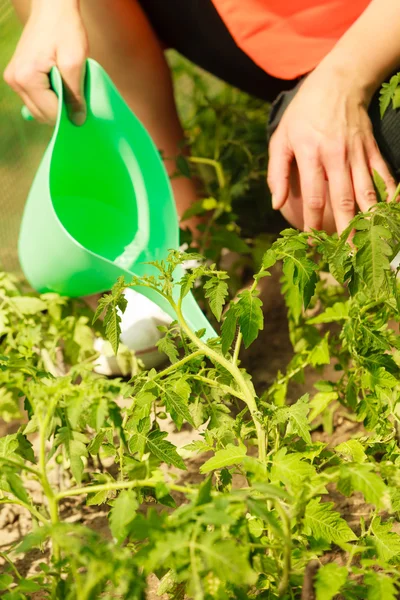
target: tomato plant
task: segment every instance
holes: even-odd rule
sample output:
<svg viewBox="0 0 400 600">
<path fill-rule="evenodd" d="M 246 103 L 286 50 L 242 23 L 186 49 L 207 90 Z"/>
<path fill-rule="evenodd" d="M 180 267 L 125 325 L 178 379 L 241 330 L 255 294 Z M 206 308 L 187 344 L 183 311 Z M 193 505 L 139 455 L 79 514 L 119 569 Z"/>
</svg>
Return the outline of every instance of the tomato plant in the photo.
<svg viewBox="0 0 400 600">
<path fill-rule="evenodd" d="M 399 585 L 400 539 L 397 518 L 400 510 L 399 385 L 400 343 L 393 323 L 400 320 L 397 273 L 389 267 L 400 241 L 400 205 L 380 202 L 366 214 L 359 214 L 339 239 L 322 232 L 300 233 L 288 228 L 267 250 L 252 285 L 228 303 L 227 275 L 214 264 L 194 267 L 182 278 L 180 299 L 175 302 L 171 295 L 173 271 L 180 262 L 198 256 L 171 251 L 167 261 L 159 264 L 160 278 L 143 278 L 139 284 L 152 287 L 172 304 L 178 317 L 159 344 L 171 361 L 163 371 L 137 371 L 129 381 L 104 379 L 92 373 L 93 353 L 89 316 L 56 294 L 23 295 L 12 276 L 0 276 L 0 413 L 7 421 L 24 418 L 17 432 L 0 438 L 1 504 L 17 504 L 31 515 L 31 532 L 1 556 L 6 561 L 0 583 L 5 600 L 23 600 L 39 590 L 42 598 L 87 600 L 98 598 L 145 598 L 147 577 L 154 573 L 161 579 L 160 590 L 172 598 L 219 599 L 256 598 L 305 598 L 307 570 L 315 559 L 319 563 L 312 585 L 317 600 L 328 600 L 340 592 L 345 599 L 397 598 Z M 269 275 L 276 262 L 282 264 L 282 289 L 287 303 L 294 356 L 287 368 L 260 397 L 240 364 L 240 348 L 252 345 L 262 327 L 264 317 L 256 283 Z M 222 322 L 220 337 L 206 342 L 187 326 L 181 311 L 181 301 L 200 278 L 214 318 Z M 334 446 L 313 440 L 313 431 L 327 422 L 337 410 L 346 410 L 360 426 L 358 435 Z M 108 339 L 117 351 L 119 334 L 119 309 L 124 309 L 123 287 L 139 283 L 119 281 L 100 302 L 95 318 L 103 314 Z M 103 504 L 109 507 L 109 538 L 64 517 L 67 503 L 77 499 L 76 509 Z M 316 382 L 316 393 L 287 404 L 288 385 L 308 367 L 319 369 L 332 361 L 338 378 Z M 334 492 L 343 496 L 363 495 L 365 510 L 350 527 L 329 497 Z M 178 449 L 167 437 L 166 416 L 179 429 L 189 426 L 199 433 L 190 444 Z M 43 560 L 34 572 L 21 575 L 15 558 L 35 548 L 43 550 Z M 182 475 L 195 455 L 199 483 L 185 482 Z M 37 502 L 31 486 L 40 489 L 44 502 Z"/>
</svg>

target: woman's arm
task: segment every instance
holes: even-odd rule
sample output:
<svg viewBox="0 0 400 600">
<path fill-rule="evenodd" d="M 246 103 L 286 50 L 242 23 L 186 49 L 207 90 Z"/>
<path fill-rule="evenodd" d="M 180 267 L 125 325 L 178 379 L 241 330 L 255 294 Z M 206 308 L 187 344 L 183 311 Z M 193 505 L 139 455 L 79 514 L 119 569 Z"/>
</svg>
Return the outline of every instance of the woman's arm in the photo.
<svg viewBox="0 0 400 600">
<path fill-rule="evenodd" d="M 367 113 L 368 106 L 374 93 L 385 78 L 400 65 L 400 0 L 372 0 L 370 5 L 311 74 L 307 78 L 285 113 L 280 124 L 271 141 L 268 180 L 273 196 L 274 209 L 283 208 L 289 194 L 291 164 L 295 161 L 299 170 L 305 229 L 321 228 L 328 190 L 337 228 L 340 233 L 354 216 L 357 203 L 361 210 L 366 210 L 377 201 L 371 175 L 373 168 L 382 175 L 391 195 L 395 190 L 395 183 L 380 153 L 373 136 L 372 126 Z"/>
</svg>

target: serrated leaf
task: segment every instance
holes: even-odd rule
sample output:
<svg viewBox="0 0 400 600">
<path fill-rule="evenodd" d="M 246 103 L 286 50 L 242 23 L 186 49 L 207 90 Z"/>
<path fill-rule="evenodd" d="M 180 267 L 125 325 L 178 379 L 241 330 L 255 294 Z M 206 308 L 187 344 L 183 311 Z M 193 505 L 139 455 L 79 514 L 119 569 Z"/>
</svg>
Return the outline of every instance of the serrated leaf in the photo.
<svg viewBox="0 0 400 600">
<path fill-rule="evenodd" d="M 245 348 L 248 348 L 257 337 L 260 330 L 262 330 L 264 325 L 264 319 L 262 309 L 262 302 L 257 296 L 258 291 L 251 292 L 250 290 L 245 290 L 238 295 L 238 300 L 236 304 L 236 308 L 240 330 L 242 334 Z"/>
<path fill-rule="evenodd" d="M 376 193 L 377 193 L 377 198 L 379 202 L 386 202 L 388 195 L 388 194 L 385 182 L 381 175 L 374 169 L 373 170 L 373 181 Z"/>
<path fill-rule="evenodd" d="M 315 317 L 308 319 L 307 323 L 312 324 L 329 323 L 349 319 L 349 302 L 337 302 L 331 307 L 327 307 L 326 310 L 321 313 Z"/>
<path fill-rule="evenodd" d="M 387 277 L 386 272 L 390 271 L 390 258 L 392 254 L 392 250 L 388 242 L 392 236 L 391 232 L 381 225 L 375 225 L 372 221 L 368 223 L 368 228 L 357 231 L 353 239 L 354 243 L 358 250 L 355 256 L 355 268 L 373 298 L 381 295 L 383 290 L 387 289 Z M 358 228 L 363 222 L 356 224 Z"/>
<path fill-rule="evenodd" d="M 39 298 L 35 297 L 21 296 L 17 296 L 9 298 L 9 303 L 17 309 L 21 313 L 24 315 L 33 315 L 43 311 L 47 309 L 47 305 L 44 301 Z"/>
<path fill-rule="evenodd" d="M 321 566 L 316 573 L 315 584 L 316 600 L 332 600 L 336 594 L 338 594 L 347 579 L 347 571 L 346 567 L 342 567 L 335 563 L 328 563 L 328 564 Z"/>
<path fill-rule="evenodd" d="M 367 457 L 365 453 L 362 444 L 358 440 L 354 439 L 350 439 L 334 447 L 334 450 L 339 454 L 346 460 L 356 463 L 362 463 L 366 461 Z"/>
<path fill-rule="evenodd" d="M 387 562 L 400 555 L 400 535 L 392 531 L 393 523 L 389 521 L 389 522 L 382 523 L 380 517 L 375 517 L 371 524 L 371 531 L 372 535 L 370 539 L 377 552 L 378 557 L 383 561 Z"/>
<path fill-rule="evenodd" d="M 309 354 L 309 361 L 312 366 L 319 366 L 331 363 L 330 362 L 330 356 L 328 339 L 329 337 L 329 332 L 320 342 L 320 343 L 313 347 Z"/>
<path fill-rule="evenodd" d="M 287 453 L 287 448 L 282 448 L 275 454 L 271 471 L 271 480 L 273 483 L 279 481 L 286 485 L 291 490 L 295 492 L 304 486 L 304 481 L 310 479 L 316 475 L 316 471 L 314 467 L 303 459 L 302 455 L 298 453 Z"/>
<path fill-rule="evenodd" d="M 356 463 L 344 463 L 340 469 L 340 473 L 339 490 L 346 490 L 346 495 L 350 495 L 353 491 L 360 491 L 367 502 L 373 504 L 378 508 L 383 507 L 388 501 L 388 490 L 382 479 L 378 475 L 373 472 L 373 465 Z"/>
<path fill-rule="evenodd" d="M 316 393 L 310 402 L 310 412 L 308 418 L 310 423 L 318 416 L 325 411 L 328 406 L 333 402 L 338 399 L 338 392 L 328 391 L 326 392 L 320 392 Z"/>
<path fill-rule="evenodd" d="M 109 516 L 110 528 L 113 536 L 117 541 L 118 543 L 122 543 L 127 537 L 129 531 L 129 527 L 136 515 L 136 511 L 139 506 L 136 494 L 133 490 L 122 490 L 119 495 L 113 503 Z"/>
<path fill-rule="evenodd" d="M 172 443 L 165 439 L 167 433 L 160 431 L 153 431 L 148 436 L 146 441 L 148 450 L 162 461 L 169 465 L 172 465 L 183 470 L 187 470 L 185 464 L 180 455 L 177 453 L 176 448 Z"/>
<path fill-rule="evenodd" d="M 71 471 L 78 484 L 81 484 L 84 467 L 82 457 L 88 456 L 87 443 L 88 441 L 86 436 L 78 431 L 74 431 L 68 427 L 62 427 L 58 429 L 55 441 L 55 446 L 64 445 L 67 456 L 70 462 Z"/>
<path fill-rule="evenodd" d="M 156 344 L 159 351 L 165 354 L 173 365 L 176 361 L 177 362 L 179 356 L 178 351 L 175 344 L 171 338 L 167 335 L 163 336 Z"/>
<path fill-rule="evenodd" d="M 396 600 L 398 597 L 396 588 L 393 577 L 384 574 L 379 572 L 370 571 L 364 575 L 364 582 L 367 587 L 367 600 Z"/>
<path fill-rule="evenodd" d="M 205 296 L 209 301 L 209 304 L 212 311 L 217 320 L 220 321 L 224 304 L 228 295 L 228 286 L 227 282 L 223 279 L 215 277 L 212 277 L 204 284 Z"/>
<path fill-rule="evenodd" d="M 238 320 L 238 313 L 236 308 L 236 304 L 231 303 L 225 315 L 225 317 L 221 327 L 221 339 L 222 351 L 225 355 L 230 349 L 235 338 L 237 330 Z"/>
<path fill-rule="evenodd" d="M 282 423 L 289 422 L 294 433 L 300 436 L 307 444 L 311 444 L 311 438 L 309 430 L 309 425 L 307 417 L 309 411 L 308 398 L 308 394 L 306 394 L 293 405 L 278 408 L 275 413 L 273 419 L 273 423 Z"/>
<path fill-rule="evenodd" d="M 213 470 L 219 469 L 230 466 L 236 465 L 241 463 L 246 455 L 246 447 L 243 445 L 238 445 L 228 444 L 227 447 L 216 452 L 214 456 L 205 462 L 200 468 L 200 472 L 203 474 L 208 473 Z"/>
<path fill-rule="evenodd" d="M 306 508 L 303 524 L 305 534 L 313 537 L 318 540 L 324 540 L 325 542 L 338 544 L 358 539 L 348 525 L 345 520 L 340 517 L 340 514 L 332 510 L 333 503 L 320 502 L 320 499 L 312 499 L 308 504 Z"/>
<path fill-rule="evenodd" d="M 400 75 L 396 74 L 391 77 L 390 81 L 382 84 L 380 91 L 380 97 L 379 99 L 380 109 L 381 120 L 385 114 L 387 109 L 389 106 L 400 83 Z"/>
<path fill-rule="evenodd" d="M 163 398 L 166 410 L 169 412 L 179 430 L 184 420 L 185 421 L 193 425 L 193 420 L 189 411 L 188 405 L 188 401 L 191 391 L 190 386 L 184 376 L 179 379 L 168 383 L 164 387 L 158 384 L 164 393 Z"/>
</svg>

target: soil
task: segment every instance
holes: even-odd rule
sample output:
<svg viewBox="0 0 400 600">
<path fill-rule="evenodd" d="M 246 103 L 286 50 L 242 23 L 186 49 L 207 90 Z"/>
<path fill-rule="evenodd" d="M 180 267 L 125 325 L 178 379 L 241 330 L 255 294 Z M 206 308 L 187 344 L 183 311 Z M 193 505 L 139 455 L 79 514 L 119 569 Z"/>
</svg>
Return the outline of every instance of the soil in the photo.
<svg viewBox="0 0 400 600">
<path fill-rule="evenodd" d="M 279 282 L 280 273 L 276 270 L 271 277 L 263 280 L 260 296 L 264 304 L 265 326 L 258 339 L 242 358 L 242 364 L 251 373 L 257 391 L 261 392 L 272 383 L 278 370 L 284 370 L 293 355 L 292 347 L 289 340 L 285 305 L 280 293 Z M 17 506 L 4 505 L 0 507 L 0 552 L 7 550 L 27 533 L 31 527 L 30 517 L 25 510 Z M 62 505 L 62 518 L 70 522 L 79 522 L 88 526 L 106 537 L 110 537 L 106 507 L 86 507 L 80 500 L 70 499 Z M 359 424 L 353 422 L 345 414 L 338 411 L 335 416 L 334 430 L 331 436 L 317 430 L 313 435 L 314 439 L 335 445 L 355 435 L 359 429 Z M 362 498 L 357 496 L 347 499 L 331 490 L 330 499 L 352 527 L 359 523 L 359 516 L 367 511 Z M 323 373 L 305 372 L 305 383 L 292 385 L 289 392 L 290 400 L 294 401 L 306 392 L 314 393 L 313 383 L 322 378 L 332 379 L 335 374 L 333 366 L 327 366 Z M 23 576 L 36 570 L 37 565 L 46 558 L 40 551 L 35 551 L 16 559 L 16 567 Z M 195 435 L 191 430 L 183 428 L 181 432 L 176 432 L 171 424 L 170 429 L 170 440 L 178 446 L 183 446 L 193 440 Z M 199 467 L 200 459 L 192 459 L 187 470 L 180 481 L 187 483 L 194 483 L 200 481 Z M 147 600 L 166 599 L 157 595 L 158 579 L 153 575 L 149 580 Z M 0 436 L 16 431 L 18 424 L 7 425 L 0 422 Z M 32 494 L 39 503 L 45 501 L 40 496 L 40 491 L 32 485 Z M 312 583 L 307 583 L 311 590 L 302 600 L 313 600 Z M 340 553 L 327 556 L 327 561 L 334 560 L 341 561 Z M 31 595 L 33 600 L 42 600 L 40 593 Z M 311 579 L 315 570 L 311 564 L 308 572 Z"/>
</svg>

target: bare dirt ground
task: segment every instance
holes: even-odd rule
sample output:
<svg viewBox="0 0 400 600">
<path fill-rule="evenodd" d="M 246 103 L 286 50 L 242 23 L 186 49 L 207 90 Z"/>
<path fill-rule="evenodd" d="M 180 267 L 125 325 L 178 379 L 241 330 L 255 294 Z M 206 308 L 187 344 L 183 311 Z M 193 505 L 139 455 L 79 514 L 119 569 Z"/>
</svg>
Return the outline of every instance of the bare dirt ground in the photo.
<svg viewBox="0 0 400 600">
<path fill-rule="evenodd" d="M 293 354 L 288 334 L 285 304 L 279 290 L 279 273 L 275 272 L 271 278 L 265 279 L 261 293 L 265 311 L 265 326 L 259 337 L 250 350 L 243 354 L 242 363 L 252 375 L 254 383 L 258 391 L 266 389 L 272 382 L 278 370 L 284 370 Z M 71 499 L 66 501 L 62 508 L 62 518 L 70 522 L 78 522 L 88 526 L 106 537 L 110 536 L 107 517 L 107 507 L 88 507 L 80 500 Z M 30 529 L 30 518 L 22 508 L 3 505 L 0 509 L 0 552 L 9 548 L 25 535 Z M 317 430 L 313 435 L 314 439 L 335 445 L 353 436 L 359 429 L 359 424 L 352 422 L 344 413 L 336 415 L 334 433 L 330 436 Z M 342 514 L 352 526 L 359 521 L 359 516 L 367 510 L 361 498 L 347 499 L 332 492 L 331 499 Z M 321 373 L 306 373 L 305 383 L 292 385 L 290 389 L 290 400 L 294 401 L 306 392 L 314 393 L 313 384 L 322 377 Z M 37 564 L 44 560 L 43 553 L 35 551 L 16 560 L 16 565 L 22 576 L 35 570 Z M 193 459 L 182 478 L 182 482 L 193 483 L 200 481 L 199 467 L 200 460 Z M 194 435 L 192 431 L 183 429 L 180 433 L 171 428 L 170 439 L 179 446 L 183 446 L 193 440 Z M 161 597 L 157 595 L 158 579 L 154 576 L 150 578 L 147 596 L 148 600 L 155 600 Z M 19 426 L 0 424 L 0 436 L 13 431 Z M 334 377 L 333 367 L 329 366 L 325 370 L 323 376 L 329 379 Z M 40 496 L 40 491 L 33 489 L 35 498 L 39 503 L 45 501 Z M 33 594 L 32 600 L 41 600 L 40 594 Z M 330 557 L 340 562 L 340 555 Z M 312 594 L 305 596 L 305 600 L 312 600 Z M 160 600 L 167 599 L 163 595 Z"/>
</svg>

